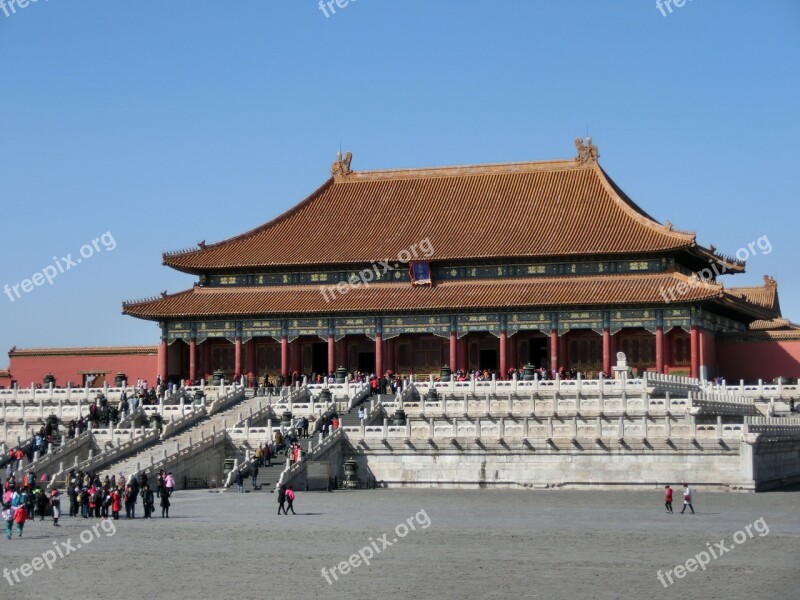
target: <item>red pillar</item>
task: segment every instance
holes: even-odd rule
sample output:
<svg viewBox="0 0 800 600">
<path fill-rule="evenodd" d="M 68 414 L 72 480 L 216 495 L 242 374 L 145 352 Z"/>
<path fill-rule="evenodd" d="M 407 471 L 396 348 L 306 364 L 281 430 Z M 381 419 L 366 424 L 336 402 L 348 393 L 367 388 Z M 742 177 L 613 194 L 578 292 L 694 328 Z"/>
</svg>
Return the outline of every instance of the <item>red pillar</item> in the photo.
<svg viewBox="0 0 800 600">
<path fill-rule="evenodd" d="M 603 371 L 607 377 L 611 376 L 612 369 L 611 360 L 611 336 L 609 328 L 605 328 L 604 327 L 602 337 L 603 370 Z"/>
<path fill-rule="evenodd" d="M 234 375 L 241 375 L 242 371 L 242 339 L 238 335 L 235 339 L 235 354 Z"/>
<path fill-rule="evenodd" d="M 468 350 L 467 345 L 467 337 L 463 337 L 458 340 L 458 353 L 459 357 L 458 364 L 459 369 L 463 369 L 465 372 L 469 370 L 468 367 L 468 358 L 467 354 Z"/>
<path fill-rule="evenodd" d="M 284 335 L 281 338 L 281 375 L 287 378 L 287 384 L 288 382 L 289 371 L 288 342 L 288 337 Z"/>
<path fill-rule="evenodd" d="M 196 338 L 191 338 L 189 346 L 189 378 L 192 382 L 197 379 L 197 359 L 196 361 L 197 353 L 197 345 Z"/>
<path fill-rule="evenodd" d="M 691 363 L 690 370 L 690 377 L 694 378 L 698 378 L 699 374 L 699 340 L 698 327 L 692 324 L 690 332 L 690 359 Z"/>
<path fill-rule="evenodd" d="M 656 364 L 656 371 L 659 373 L 664 373 L 664 334 L 662 325 L 656 328 L 655 340 Z"/>
<path fill-rule="evenodd" d="M 383 344 L 382 339 L 382 334 L 378 333 L 375 340 L 375 373 L 377 377 L 381 377 L 383 373 L 383 365 L 382 348 Z"/>
<path fill-rule="evenodd" d="M 336 370 L 335 363 L 335 339 L 333 335 L 328 335 L 328 372 L 332 373 Z"/>
<path fill-rule="evenodd" d="M 166 382 L 168 370 L 167 358 L 168 352 L 168 348 L 166 339 L 162 339 L 159 346 L 158 353 L 158 374 L 161 378 L 162 382 Z"/>
<path fill-rule="evenodd" d="M 557 372 L 559 365 L 559 342 L 558 333 L 557 329 L 552 329 L 550 335 L 550 370 Z"/>
<path fill-rule="evenodd" d="M 558 337 L 558 349 L 559 359 L 561 364 L 565 369 L 568 368 L 568 356 L 566 338 L 567 333 L 563 335 Z"/>
<path fill-rule="evenodd" d="M 457 361 L 457 346 L 458 342 L 457 338 L 457 334 L 455 331 L 451 331 L 450 334 L 449 357 L 451 371 L 454 373 L 457 369 L 456 365 Z"/>
<path fill-rule="evenodd" d="M 499 343 L 500 347 L 499 349 L 500 361 L 500 379 L 506 379 L 508 370 L 507 359 L 507 334 L 506 330 L 500 330 L 500 337 Z"/>
</svg>

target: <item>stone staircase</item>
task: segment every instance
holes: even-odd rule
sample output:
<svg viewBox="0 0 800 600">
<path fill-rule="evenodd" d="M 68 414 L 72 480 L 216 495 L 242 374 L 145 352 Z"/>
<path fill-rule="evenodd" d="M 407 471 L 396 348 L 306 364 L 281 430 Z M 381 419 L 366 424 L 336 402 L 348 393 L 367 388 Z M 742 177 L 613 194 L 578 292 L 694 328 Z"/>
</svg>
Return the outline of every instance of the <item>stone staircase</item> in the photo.
<svg viewBox="0 0 800 600">
<path fill-rule="evenodd" d="M 215 433 L 223 431 L 226 424 L 229 425 L 237 421 L 242 413 L 247 414 L 250 409 L 256 410 L 259 402 L 263 402 L 263 398 L 253 396 L 252 390 L 248 390 L 243 400 L 221 411 L 202 420 L 179 433 L 164 440 L 160 440 L 155 443 L 124 459 L 108 465 L 102 470 L 107 475 L 123 473 L 127 478 L 141 469 L 147 469 L 152 463 L 175 453 L 181 448 L 185 448 L 199 441 L 203 438 L 209 438 Z"/>
<path fill-rule="evenodd" d="M 339 415 L 342 427 L 353 426 L 359 426 L 360 422 L 358 415 L 359 408 L 362 406 L 369 412 L 370 400 L 373 400 L 377 403 L 379 399 L 385 401 L 388 399 L 390 401 L 394 399 L 394 396 L 390 394 L 388 395 L 384 394 L 382 395 L 376 395 L 372 396 L 368 395 L 362 399 L 360 403 L 351 408 L 346 412 L 341 412 Z M 367 422 L 367 426 L 371 423 Z"/>
<path fill-rule="evenodd" d="M 271 458 L 271 466 L 267 466 L 259 467 L 259 470 L 256 481 L 257 485 L 264 491 L 273 491 L 286 465 L 286 456 L 281 453 Z M 251 489 L 251 477 L 245 477 L 244 490 Z"/>
</svg>

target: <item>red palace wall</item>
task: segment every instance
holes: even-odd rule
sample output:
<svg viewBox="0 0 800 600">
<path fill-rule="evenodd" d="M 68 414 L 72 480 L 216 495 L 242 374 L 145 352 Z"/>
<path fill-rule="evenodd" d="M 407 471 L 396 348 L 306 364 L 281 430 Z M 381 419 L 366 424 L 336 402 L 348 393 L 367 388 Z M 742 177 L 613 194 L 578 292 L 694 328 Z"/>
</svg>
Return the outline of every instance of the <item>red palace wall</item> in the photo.
<svg viewBox="0 0 800 600">
<path fill-rule="evenodd" d="M 94 349 L 63 349 L 43 351 L 23 350 L 10 353 L 9 378 L 0 378 L 0 384 L 8 388 L 12 380 L 16 380 L 20 387 L 27 387 L 34 383 L 42 384 L 45 375 L 51 373 L 56 377 L 56 386 L 65 386 L 70 380 L 74 386 L 83 386 L 83 373 L 90 372 L 105 373 L 105 381 L 113 386 L 116 373 L 121 371 L 127 375 L 129 382 L 135 383 L 137 379 L 146 379 L 150 385 L 154 385 L 157 374 L 157 347 L 118 348 L 108 348 L 101 352 Z"/>
<path fill-rule="evenodd" d="M 800 378 L 800 339 L 790 341 L 717 341 L 717 356 L 720 375 L 730 382 L 737 382 L 741 379 L 750 380 L 762 379 L 768 381 L 780 376 L 791 378 Z"/>
</svg>

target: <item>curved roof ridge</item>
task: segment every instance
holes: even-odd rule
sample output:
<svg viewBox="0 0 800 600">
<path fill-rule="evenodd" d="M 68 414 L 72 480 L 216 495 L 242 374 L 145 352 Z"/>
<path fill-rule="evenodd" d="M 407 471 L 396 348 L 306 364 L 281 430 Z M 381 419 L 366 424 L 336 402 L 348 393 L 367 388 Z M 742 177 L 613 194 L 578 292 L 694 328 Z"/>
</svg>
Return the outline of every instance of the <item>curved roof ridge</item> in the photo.
<svg viewBox="0 0 800 600">
<path fill-rule="evenodd" d="M 415 179 L 439 177 L 491 175 L 502 173 L 522 173 L 540 170 L 581 169 L 587 168 L 587 165 L 581 164 L 572 159 L 555 159 L 557 160 L 524 161 L 461 165 L 446 165 L 440 166 L 366 170 L 360 171 L 353 170 L 336 183 L 342 183 L 399 179 Z"/>
<path fill-rule="evenodd" d="M 250 230 L 232 237 L 195 249 L 183 250 L 172 252 L 165 252 L 162 256 L 163 260 L 163 264 L 169 264 L 167 259 L 190 254 L 201 254 L 206 251 L 234 242 L 242 240 L 257 234 L 287 219 L 310 203 L 328 187 L 334 183 L 334 178 L 332 175 L 321 185 L 302 201 L 270 220 Z"/>
<path fill-rule="evenodd" d="M 601 180 L 610 193 L 610 196 L 621 205 L 623 209 L 629 212 L 631 216 L 644 225 L 655 229 L 662 233 L 673 234 L 675 237 L 686 238 L 690 245 L 696 245 L 696 232 L 676 230 L 669 221 L 667 224 L 662 224 L 644 210 L 627 195 L 605 171 L 597 161 L 594 166 Z"/>
</svg>

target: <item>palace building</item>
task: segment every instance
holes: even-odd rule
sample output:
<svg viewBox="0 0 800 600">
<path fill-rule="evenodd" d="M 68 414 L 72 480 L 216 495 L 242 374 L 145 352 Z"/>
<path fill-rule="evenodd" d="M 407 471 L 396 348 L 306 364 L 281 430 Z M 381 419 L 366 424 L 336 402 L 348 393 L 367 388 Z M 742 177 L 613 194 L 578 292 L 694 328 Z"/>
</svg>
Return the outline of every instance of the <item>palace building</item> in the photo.
<svg viewBox="0 0 800 600">
<path fill-rule="evenodd" d="M 623 350 L 635 372 L 654 371 L 702 378 L 743 376 L 726 365 L 746 362 L 763 377 L 779 375 L 797 377 L 800 369 L 800 330 L 781 316 L 775 281 L 767 277 L 759 288 L 726 288 L 717 275 L 743 273 L 745 263 L 697 243 L 696 234 L 657 222 L 631 200 L 600 167 L 596 146 L 578 139 L 576 157 L 565 160 L 377 171 L 352 171 L 350 153 L 332 163 L 331 177 L 302 202 L 264 225 L 230 239 L 164 255 L 163 264 L 198 278 L 191 290 L 123 303 L 123 314 L 159 323 L 158 374 L 172 379 L 209 377 L 215 370 L 255 377 L 331 372 L 340 365 L 351 371 L 428 375 L 446 364 L 455 370 L 495 369 L 499 377 L 528 363 L 551 370 L 574 369 L 591 375 L 611 372 L 612 356 Z M 781 361 L 780 372 L 770 374 L 772 359 Z M 745 350 L 761 344 L 759 353 Z"/>
</svg>

